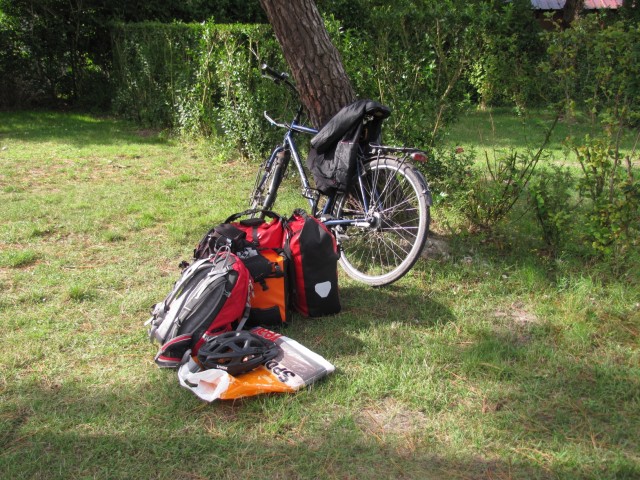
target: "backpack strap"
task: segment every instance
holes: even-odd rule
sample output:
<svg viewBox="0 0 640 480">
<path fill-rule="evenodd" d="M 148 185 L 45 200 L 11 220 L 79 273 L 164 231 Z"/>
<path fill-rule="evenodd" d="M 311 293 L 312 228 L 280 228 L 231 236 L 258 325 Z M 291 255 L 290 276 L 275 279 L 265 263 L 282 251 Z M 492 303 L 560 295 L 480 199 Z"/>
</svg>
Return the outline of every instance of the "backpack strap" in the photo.
<svg viewBox="0 0 640 480">
<path fill-rule="evenodd" d="M 150 326 L 148 333 L 151 343 L 156 340 L 162 343 L 166 338 L 169 327 L 172 322 L 172 318 L 167 318 L 170 309 L 170 305 L 182 294 L 187 283 L 201 270 L 210 268 L 210 261 L 207 259 L 202 259 L 195 262 L 183 270 L 181 277 L 174 285 L 171 291 L 163 301 L 152 306 L 152 315 L 145 323 L 146 326 Z"/>
<path fill-rule="evenodd" d="M 239 331 L 243 329 L 249 317 L 251 309 L 251 305 L 249 299 L 246 304 L 242 319 L 238 322 L 238 326 L 235 330 Z"/>
<path fill-rule="evenodd" d="M 189 350 L 192 340 L 192 334 L 185 334 L 174 338 L 162 345 L 162 346 L 154 358 L 155 363 L 162 368 L 175 368 L 181 365 L 185 356 Z"/>
</svg>

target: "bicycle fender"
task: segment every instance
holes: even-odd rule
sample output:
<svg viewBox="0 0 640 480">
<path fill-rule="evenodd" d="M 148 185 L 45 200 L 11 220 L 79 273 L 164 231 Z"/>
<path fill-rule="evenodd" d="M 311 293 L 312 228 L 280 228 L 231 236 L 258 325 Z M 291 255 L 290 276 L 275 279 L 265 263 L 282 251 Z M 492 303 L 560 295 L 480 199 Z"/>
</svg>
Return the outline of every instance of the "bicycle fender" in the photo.
<svg viewBox="0 0 640 480">
<path fill-rule="evenodd" d="M 426 203 L 430 208 L 433 204 L 432 195 L 426 178 L 421 171 L 415 168 L 414 167 L 414 171 L 422 184 L 423 188 L 423 192 L 426 198 Z"/>
</svg>

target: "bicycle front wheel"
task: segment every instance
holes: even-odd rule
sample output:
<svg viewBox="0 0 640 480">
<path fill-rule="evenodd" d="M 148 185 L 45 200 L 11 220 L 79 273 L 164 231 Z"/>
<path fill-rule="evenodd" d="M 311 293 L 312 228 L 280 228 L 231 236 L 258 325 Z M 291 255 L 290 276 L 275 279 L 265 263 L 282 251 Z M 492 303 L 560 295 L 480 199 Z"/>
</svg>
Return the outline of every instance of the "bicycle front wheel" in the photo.
<svg viewBox="0 0 640 480">
<path fill-rule="evenodd" d="M 430 219 L 430 194 L 425 180 L 412 166 L 404 163 L 393 157 L 381 157 L 365 164 L 363 175 L 359 180 L 361 184 L 355 185 L 348 194 L 342 194 L 337 197 L 333 213 L 336 218 L 353 220 L 369 218 L 369 225 L 340 227 L 334 229 L 341 248 L 340 263 L 347 274 L 358 281 L 374 286 L 386 285 L 397 281 L 411 269 L 420 256 L 427 238 Z"/>
<path fill-rule="evenodd" d="M 277 192 L 283 177 L 286 166 L 281 157 L 276 157 L 269 171 L 263 172 L 262 169 L 258 173 L 253 191 L 250 200 L 250 208 L 253 210 L 271 210 L 276 200 Z"/>
</svg>

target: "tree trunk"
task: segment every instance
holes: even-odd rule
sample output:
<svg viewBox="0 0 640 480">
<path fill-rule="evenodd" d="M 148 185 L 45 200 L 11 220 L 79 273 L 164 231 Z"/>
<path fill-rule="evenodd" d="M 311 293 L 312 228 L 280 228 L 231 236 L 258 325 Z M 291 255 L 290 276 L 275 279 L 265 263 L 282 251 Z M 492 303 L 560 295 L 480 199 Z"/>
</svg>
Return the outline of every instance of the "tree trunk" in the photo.
<svg viewBox="0 0 640 480">
<path fill-rule="evenodd" d="M 636 0 L 623 0 L 621 11 L 626 18 L 633 19 L 637 20 L 639 15 L 638 11 L 640 10 L 640 1 Z"/>
<path fill-rule="evenodd" d="M 579 18 L 584 7 L 585 0 L 566 0 L 565 5 L 562 12 L 563 18 L 563 24 L 566 28 L 570 27 L 573 21 Z"/>
<path fill-rule="evenodd" d="M 331 41 L 321 16 L 313 0 L 259 0 L 281 46 L 301 98 L 302 102 L 309 112 L 311 122 L 317 129 L 325 124 L 338 110 L 355 100 L 355 93 L 343 65 L 338 51 Z"/>
</svg>

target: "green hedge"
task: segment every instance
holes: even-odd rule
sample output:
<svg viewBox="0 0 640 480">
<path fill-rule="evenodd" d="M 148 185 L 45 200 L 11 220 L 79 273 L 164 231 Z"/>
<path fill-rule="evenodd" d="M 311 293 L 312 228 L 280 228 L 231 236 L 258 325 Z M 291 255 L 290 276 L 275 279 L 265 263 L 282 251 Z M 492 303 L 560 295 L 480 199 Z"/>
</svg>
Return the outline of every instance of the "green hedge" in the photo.
<svg viewBox="0 0 640 480">
<path fill-rule="evenodd" d="M 286 101 L 286 92 L 260 77 L 259 66 L 264 61 L 283 65 L 279 47 L 268 25 L 217 24 L 212 23 L 194 24 L 173 23 L 169 24 L 146 22 L 144 23 L 115 25 L 112 30 L 114 58 L 114 79 L 116 87 L 114 106 L 116 112 L 151 127 L 169 127 L 181 134 L 207 135 L 217 131 L 225 134 L 226 138 L 244 153 L 256 156 L 270 144 L 270 131 L 265 128 L 262 111 L 275 109 Z"/>
<path fill-rule="evenodd" d="M 275 111 L 282 117 L 291 114 L 298 102 L 290 93 L 260 78 L 259 65 L 265 61 L 276 68 L 285 68 L 286 64 L 269 25 L 148 23 L 118 24 L 113 27 L 114 77 L 116 86 L 115 111 L 148 126 L 169 127 L 182 134 L 208 135 L 212 132 L 223 133 L 221 137 L 250 156 L 262 155 L 282 133 L 270 127 L 261 116 L 264 110 Z M 471 38 L 464 28 L 451 29 L 446 36 L 437 37 L 422 36 L 417 47 L 410 50 L 402 38 L 386 35 L 369 36 L 353 30 L 344 30 L 336 19 L 326 18 L 326 26 L 340 52 L 358 97 L 376 99 L 391 107 L 395 114 L 386 124 L 384 140 L 389 143 L 414 145 L 421 147 L 432 146 L 447 124 L 456 118 L 465 100 L 465 93 L 457 81 L 468 60 Z M 456 42 L 463 53 L 450 60 L 444 54 L 444 45 Z M 378 15 L 376 26 L 387 24 L 389 11 L 385 10 Z M 418 36 L 418 25 L 405 26 L 405 36 Z M 433 42 L 440 54 L 426 54 Z"/>
</svg>

